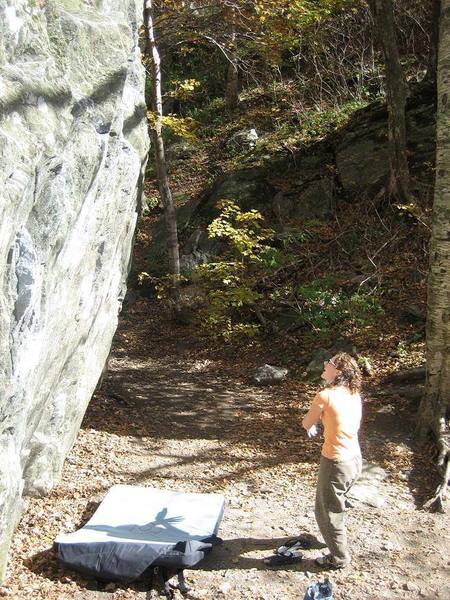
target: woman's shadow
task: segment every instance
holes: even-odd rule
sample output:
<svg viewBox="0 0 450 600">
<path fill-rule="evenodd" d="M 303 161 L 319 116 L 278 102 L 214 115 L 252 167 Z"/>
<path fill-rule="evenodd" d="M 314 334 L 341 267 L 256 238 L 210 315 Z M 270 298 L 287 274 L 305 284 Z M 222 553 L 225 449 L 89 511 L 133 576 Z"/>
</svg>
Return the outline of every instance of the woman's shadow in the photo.
<svg viewBox="0 0 450 600">
<path fill-rule="evenodd" d="M 293 539 L 294 535 L 290 537 L 268 538 L 253 538 L 255 537 L 229 539 L 223 540 L 223 543 L 217 546 L 201 563 L 198 568 L 211 571 L 232 569 L 245 570 L 255 569 L 262 570 L 285 570 L 314 573 L 322 570 L 319 566 L 315 564 L 314 558 L 309 556 L 310 550 L 302 550 L 303 558 L 275 566 L 269 566 L 264 562 L 264 558 L 273 555 L 278 548 Z M 317 539 L 317 544 L 313 544 L 311 551 L 324 547 Z M 258 553 L 258 556 L 250 556 L 254 553 Z"/>
</svg>

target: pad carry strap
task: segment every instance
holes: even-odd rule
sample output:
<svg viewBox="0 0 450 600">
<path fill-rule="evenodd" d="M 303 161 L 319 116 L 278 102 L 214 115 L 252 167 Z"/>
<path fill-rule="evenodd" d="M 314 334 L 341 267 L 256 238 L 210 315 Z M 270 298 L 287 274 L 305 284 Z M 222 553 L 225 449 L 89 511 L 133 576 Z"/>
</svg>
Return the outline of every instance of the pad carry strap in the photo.
<svg viewBox="0 0 450 600">
<path fill-rule="evenodd" d="M 159 572 L 160 572 L 163 585 L 163 592 L 166 597 L 170 600 L 174 600 L 174 593 L 172 588 L 169 582 L 169 575 L 166 567 L 159 567 Z"/>
<path fill-rule="evenodd" d="M 189 586 L 186 583 L 186 582 L 183 569 L 179 569 L 177 572 L 178 582 L 178 586 L 177 586 L 182 595 L 186 595 L 190 590 Z"/>
<path fill-rule="evenodd" d="M 190 589 L 186 582 L 183 569 L 178 569 L 177 574 L 178 584 L 175 586 L 171 584 L 169 580 L 170 578 L 168 571 L 166 567 L 159 567 L 158 569 L 161 576 L 162 581 L 163 585 L 163 592 L 166 597 L 170 600 L 174 600 L 174 593 L 173 589 L 178 589 L 182 595 L 186 595 L 190 590 Z"/>
</svg>

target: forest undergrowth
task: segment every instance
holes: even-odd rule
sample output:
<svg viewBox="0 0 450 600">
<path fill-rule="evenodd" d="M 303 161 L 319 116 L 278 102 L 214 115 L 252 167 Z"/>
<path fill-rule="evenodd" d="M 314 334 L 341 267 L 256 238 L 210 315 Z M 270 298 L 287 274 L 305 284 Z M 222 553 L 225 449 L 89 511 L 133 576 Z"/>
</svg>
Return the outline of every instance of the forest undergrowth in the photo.
<svg viewBox="0 0 450 600">
<path fill-rule="evenodd" d="M 248 213 L 235 205 L 230 209 L 236 198 L 229 198 L 212 224 L 201 215 L 179 231 L 181 248 L 195 229 L 226 240 L 228 245 L 216 259 L 212 269 L 204 265 L 184 277 L 182 289 L 187 304 L 198 302 L 199 308 L 236 288 L 243 289 L 240 305 L 231 307 L 238 322 L 254 323 L 261 334 L 257 342 L 263 344 L 265 336 L 289 347 L 298 342 L 303 346 L 331 345 L 335 337 L 365 337 L 382 325 L 385 315 L 395 316 L 404 329 L 391 353 L 401 352 L 403 361 L 412 366 L 424 359 L 418 357 L 423 350 L 428 252 L 431 218 L 433 164 L 413 163 L 411 175 L 416 191 L 410 205 L 403 205 L 387 197 L 383 189 L 377 192 L 366 190 L 350 195 L 337 193 L 330 215 L 322 217 L 279 219 L 269 206 Z M 308 112 L 301 124 L 295 116 L 295 101 L 288 84 L 284 93 L 287 107 L 279 106 L 278 96 L 264 95 L 263 90 L 247 91 L 237 112 L 231 113 L 213 103 L 215 121 L 208 107 L 193 113 L 206 122 L 199 121 L 199 134 L 190 158 L 169 162 L 172 192 L 179 208 L 194 197 L 206 198 L 216 180 L 243 169 L 261 168 L 262 160 L 268 183 L 281 192 L 289 190 L 298 178 L 296 161 L 309 154 L 333 152 L 333 140 L 344 135 L 348 124 L 370 121 L 371 110 L 380 108 L 381 101 L 363 109 L 356 101 L 338 109 Z M 141 219 L 131 280 L 139 293 L 155 298 L 159 292 L 146 282 L 153 223 L 162 217 L 154 201 L 157 196 L 157 184 L 150 170 L 146 182 L 146 197 L 150 207 Z M 227 142 L 235 131 L 247 131 L 252 127 L 257 128 L 261 137 L 253 148 L 230 146 Z M 227 288 L 216 283 L 228 274 L 235 278 Z M 287 324 L 271 318 L 278 312 L 289 313 Z M 197 309 L 193 320 L 205 326 L 205 313 Z M 211 328 L 220 339 L 220 324 L 216 317 Z M 234 343 L 241 344 L 238 328 Z M 412 306 L 412 314 L 406 315 L 408 306 Z M 207 294 L 212 286 L 216 295 Z"/>
</svg>

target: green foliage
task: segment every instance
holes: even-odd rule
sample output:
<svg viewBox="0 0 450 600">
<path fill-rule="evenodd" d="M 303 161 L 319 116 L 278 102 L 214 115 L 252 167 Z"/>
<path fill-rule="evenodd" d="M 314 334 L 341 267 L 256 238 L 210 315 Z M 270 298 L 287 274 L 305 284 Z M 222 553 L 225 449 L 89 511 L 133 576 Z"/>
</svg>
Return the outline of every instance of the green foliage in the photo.
<svg viewBox="0 0 450 600">
<path fill-rule="evenodd" d="M 397 345 L 396 351 L 398 356 L 398 357 L 403 359 L 407 358 L 409 353 L 408 344 L 405 340 L 400 340 Z"/>
<path fill-rule="evenodd" d="M 329 328 L 338 323 L 346 322 L 364 326 L 368 324 L 377 316 L 384 313 L 376 298 L 372 296 L 358 292 L 350 293 L 339 287 L 333 277 L 329 276 L 302 285 L 298 288 L 300 312 L 299 317 L 300 321 L 310 326 L 315 330 L 321 330 Z"/>
<path fill-rule="evenodd" d="M 302 243 L 308 240 L 310 234 L 300 230 L 291 232 L 275 248 L 272 244 L 275 238 L 274 232 L 264 226 L 263 216 L 257 210 L 243 211 L 233 200 L 223 200 L 220 205 L 221 213 L 208 227 L 208 233 L 211 238 L 219 238 L 227 244 L 220 260 L 197 266 L 190 276 L 190 283 L 202 290 L 203 302 L 197 313 L 198 322 L 208 332 L 227 341 L 238 335 L 254 336 L 259 332 L 260 324 L 255 322 L 255 314 L 260 314 L 260 309 L 276 314 L 287 309 L 292 315 L 296 326 L 321 334 L 327 334 L 333 327 L 366 326 L 384 311 L 373 296 L 341 287 L 335 276 L 327 276 L 298 285 L 288 282 L 281 286 L 270 284 L 271 271 L 291 261 L 297 260 Z M 268 283 L 264 286 L 260 285 L 263 280 Z"/>
<path fill-rule="evenodd" d="M 243 211 L 232 200 L 224 200 L 221 204 L 221 213 L 208 227 L 209 236 L 226 240 L 227 247 L 222 260 L 198 266 L 191 276 L 192 281 L 204 289 L 206 300 L 204 308 L 199 311 L 200 324 L 210 332 L 227 340 L 238 334 L 255 335 L 260 326 L 251 322 L 256 307 L 261 304 L 276 310 L 281 306 L 289 306 L 297 312 L 296 321 L 299 326 L 304 326 L 317 332 L 326 331 L 337 325 L 366 325 L 383 312 L 377 300 L 370 295 L 346 290 L 340 287 L 335 277 L 329 276 L 303 284 L 294 289 L 288 284 L 284 288 L 275 287 L 270 293 L 258 286 L 263 276 L 270 277 L 270 270 L 275 269 L 296 257 L 291 251 L 292 246 L 304 242 L 307 236 L 304 232 L 294 232 L 286 239 L 282 248 L 274 248 L 267 243 L 275 237 L 272 230 L 264 228 L 262 215 L 257 210 Z"/>
<path fill-rule="evenodd" d="M 355 111 L 367 106 L 367 101 L 359 100 L 353 100 L 345 103 L 338 107 L 332 107 L 319 110 L 311 108 L 307 110 L 298 110 L 295 105 L 296 99 L 291 97 L 292 91 L 289 86 L 277 86 L 276 95 L 280 96 L 277 100 L 266 98 L 266 106 L 259 110 L 258 117 L 246 123 L 240 122 L 241 129 L 250 125 L 255 126 L 260 136 L 255 147 L 249 151 L 248 149 L 229 145 L 225 147 L 226 155 L 230 161 L 230 168 L 242 168 L 243 165 L 248 166 L 262 165 L 273 161 L 274 156 L 281 154 L 289 154 L 302 147 L 322 139 L 347 124 Z M 202 129 L 202 137 L 208 132 L 223 136 L 226 139 L 230 137 L 232 132 L 227 124 L 223 123 L 223 112 L 221 117 L 214 124 Z M 240 96 L 251 102 L 264 92 L 261 88 L 253 88 L 254 96 L 248 91 Z M 286 107 L 283 100 L 286 99 Z"/>
<path fill-rule="evenodd" d="M 201 285 L 204 290 L 206 299 L 205 306 L 199 310 L 198 319 L 201 326 L 215 337 L 221 337 L 228 342 L 236 334 L 255 335 L 259 326 L 245 322 L 249 315 L 249 309 L 259 300 L 260 295 L 253 287 L 254 281 L 241 263 L 221 261 L 214 263 L 199 265 L 192 275 L 192 282 Z"/>
<path fill-rule="evenodd" d="M 191 112 L 192 116 L 197 120 L 202 123 L 202 130 L 206 129 L 206 136 L 210 129 L 219 126 L 225 122 L 227 115 L 225 111 L 226 109 L 226 102 L 224 97 L 215 97 L 202 107 L 193 109 Z"/>
<path fill-rule="evenodd" d="M 172 79 L 171 84 L 171 89 L 168 95 L 181 101 L 192 100 L 201 86 L 201 83 L 198 79 L 192 78 L 188 79 L 181 80 L 177 79 Z"/>
<path fill-rule="evenodd" d="M 242 260 L 246 258 L 255 261 L 261 260 L 261 253 L 267 251 L 267 247 L 263 242 L 273 236 L 273 231 L 269 229 L 264 229 L 262 225 L 263 217 L 259 212 L 253 209 L 244 213 L 238 205 L 231 200 L 224 200 L 218 205 L 222 213 L 208 226 L 208 233 L 209 237 L 226 239 L 229 243 L 231 253 Z"/>
<path fill-rule="evenodd" d="M 259 257 L 266 269 L 277 269 L 282 266 L 297 260 L 300 252 L 301 254 L 301 247 L 310 237 L 307 231 L 300 230 L 293 230 L 279 234 L 275 237 L 276 247 L 268 246 L 262 250 Z"/>
<path fill-rule="evenodd" d="M 328 335 L 331 330 L 371 324 L 383 311 L 377 299 L 373 296 L 341 286 L 335 276 L 330 275 L 297 285 L 289 281 L 280 286 L 271 281 L 271 272 L 276 276 L 278 268 L 290 262 L 296 263 L 302 245 L 311 235 L 300 230 L 291 232 L 274 248 L 274 232 L 264 226 L 263 216 L 257 210 L 243 211 L 233 200 L 224 200 L 220 205 L 221 213 L 208 227 L 208 233 L 211 238 L 219 238 L 225 242 L 225 248 L 219 260 L 197 266 L 185 281 L 196 289 L 200 300 L 196 316 L 201 327 L 215 337 L 228 341 L 237 336 L 255 336 L 262 325 L 254 319 L 262 311 L 275 315 L 288 311 L 291 325 L 304 329 L 304 336 L 310 331 L 318 335 Z M 166 289 L 164 278 L 156 286 L 159 298 L 165 297 Z"/>
<path fill-rule="evenodd" d="M 158 195 L 153 195 L 149 196 L 145 196 L 144 198 L 145 206 L 147 211 L 151 211 L 154 210 L 160 206 L 160 199 Z"/>
<path fill-rule="evenodd" d="M 188 112 L 193 118 L 201 124 L 201 136 L 202 140 L 212 139 L 216 141 L 220 138 L 226 139 L 230 137 L 239 126 L 246 127 L 247 125 L 246 118 L 242 119 L 242 123 L 232 117 L 226 105 L 225 97 L 214 97 L 202 106 L 196 106 Z M 229 146 L 225 148 L 226 153 L 235 154 L 235 150 Z"/>
<path fill-rule="evenodd" d="M 271 247 L 267 247 L 264 251 L 262 251 L 259 258 L 264 266 L 269 269 L 274 269 L 279 267 L 286 263 L 289 256 L 284 252 L 279 249 Z"/>
<path fill-rule="evenodd" d="M 366 106 L 367 101 L 353 100 L 345 103 L 339 107 L 326 110 L 311 110 L 302 114 L 299 116 L 301 133 L 304 140 L 323 137 L 345 125 L 348 121 L 355 111 Z"/>
<path fill-rule="evenodd" d="M 169 130 L 173 137 L 182 139 L 194 143 L 198 142 L 197 132 L 199 125 L 192 117 L 182 117 L 173 114 L 163 115 L 161 120 L 163 128 L 167 128 Z M 156 117 L 153 111 L 147 111 L 147 118 L 150 128 L 155 129 Z"/>
<path fill-rule="evenodd" d="M 345 301 L 346 307 L 346 313 L 352 322 L 363 326 L 366 325 L 373 321 L 376 317 L 384 314 L 384 311 L 380 304 L 378 299 L 368 294 L 362 293 L 353 293 L 348 296 Z"/>
<path fill-rule="evenodd" d="M 163 61 L 164 75 L 163 82 L 165 95 L 177 99 L 182 114 L 186 114 L 186 110 L 194 109 L 199 106 L 203 106 L 208 103 L 210 99 L 220 95 L 223 89 L 225 75 L 223 54 L 218 47 L 202 40 L 181 40 L 179 45 L 171 48 L 170 52 L 172 59 L 169 63 Z"/>
<path fill-rule="evenodd" d="M 265 260 L 270 247 L 265 243 L 273 237 L 273 231 L 263 227 L 263 217 L 257 210 L 243 211 L 231 200 L 225 200 L 220 203 L 221 213 L 208 227 L 208 233 L 211 238 L 220 238 L 228 243 L 223 260 L 215 262 L 199 265 L 192 274 L 192 281 L 202 286 L 205 291 L 206 299 L 205 307 L 199 312 L 199 319 L 202 326 L 216 336 L 229 340 L 236 335 L 255 336 L 260 326 L 249 322 L 252 307 L 261 299 L 261 293 L 256 290 L 257 275 L 260 269 L 266 266 Z"/>
<path fill-rule="evenodd" d="M 277 66 L 282 59 L 283 53 L 287 51 L 293 52 L 298 51 L 301 38 L 306 30 L 334 13 L 354 4 L 355 0 L 257 0 L 253 3 L 254 13 L 250 19 L 252 29 L 259 32 L 251 44 L 254 53 L 258 53 L 270 65 Z"/>
</svg>

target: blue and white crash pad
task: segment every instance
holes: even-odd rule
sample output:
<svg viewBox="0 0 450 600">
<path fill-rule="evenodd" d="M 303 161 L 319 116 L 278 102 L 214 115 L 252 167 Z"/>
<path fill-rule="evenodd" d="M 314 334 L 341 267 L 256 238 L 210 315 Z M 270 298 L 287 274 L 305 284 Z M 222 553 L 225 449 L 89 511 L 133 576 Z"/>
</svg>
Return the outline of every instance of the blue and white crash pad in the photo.
<svg viewBox="0 0 450 600">
<path fill-rule="evenodd" d="M 61 562 L 66 566 L 103 580 L 118 580 L 128 582 L 138 578 L 149 566 L 162 566 L 180 568 L 193 566 L 199 562 L 211 548 L 223 516 L 225 501 L 221 494 L 186 493 L 127 485 L 115 485 L 109 491 L 89 521 L 78 530 L 72 533 L 58 535 L 54 543 L 54 548 Z"/>
</svg>

